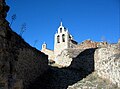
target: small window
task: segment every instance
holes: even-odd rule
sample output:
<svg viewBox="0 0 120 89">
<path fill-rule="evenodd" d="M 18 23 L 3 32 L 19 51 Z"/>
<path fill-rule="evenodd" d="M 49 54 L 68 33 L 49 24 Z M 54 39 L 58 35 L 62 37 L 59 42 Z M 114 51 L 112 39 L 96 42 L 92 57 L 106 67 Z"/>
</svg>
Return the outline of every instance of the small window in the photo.
<svg viewBox="0 0 120 89">
<path fill-rule="evenodd" d="M 63 34 L 62 37 L 62 41 L 65 42 L 65 34 Z"/>
<path fill-rule="evenodd" d="M 69 39 L 71 39 L 71 36 L 69 36 Z"/>
<path fill-rule="evenodd" d="M 45 44 L 44 43 L 43 48 L 45 48 Z"/>
<path fill-rule="evenodd" d="M 57 39 L 57 43 L 60 43 L 60 38 L 58 34 Z"/>
<path fill-rule="evenodd" d="M 62 33 L 62 28 L 60 28 L 60 33 Z"/>
</svg>

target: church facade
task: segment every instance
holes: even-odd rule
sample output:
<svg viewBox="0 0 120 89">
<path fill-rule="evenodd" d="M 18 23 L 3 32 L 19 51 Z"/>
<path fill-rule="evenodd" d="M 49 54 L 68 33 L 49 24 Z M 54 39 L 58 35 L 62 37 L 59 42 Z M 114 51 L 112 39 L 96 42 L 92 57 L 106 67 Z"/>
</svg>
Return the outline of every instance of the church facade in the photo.
<svg viewBox="0 0 120 89">
<path fill-rule="evenodd" d="M 47 48 L 47 44 L 45 42 L 42 46 L 42 47 L 41 51 L 47 55 L 48 55 L 48 59 L 54 60 L 55 62 L 57 60 L 57 56 L 61 54 L 61 52 L 65 49 L 72 48 L 76 47 L 77 43 L 77 42 L 73 40 L 73 36 L 69 33 L 68 29 L 66 29 L 63 25 L 61 21 L 59 28 L 58 26 L 58 29 L 54 37 L 54 50 L 51 50 Z"/>
</svg>

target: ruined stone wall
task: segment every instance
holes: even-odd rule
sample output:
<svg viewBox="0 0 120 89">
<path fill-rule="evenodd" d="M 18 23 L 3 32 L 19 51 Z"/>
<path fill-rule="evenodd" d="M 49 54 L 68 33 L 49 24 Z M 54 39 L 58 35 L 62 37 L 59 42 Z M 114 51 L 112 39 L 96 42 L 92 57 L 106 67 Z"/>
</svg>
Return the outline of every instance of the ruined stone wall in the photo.
<svg viewBox="0 0 120 89">
<path fill-rule="evenodd" d="M 64 67 L 66 67 L 70 66 L 73 59 L 74 58 L 78 56 L 81 51 L 82 53 L 83 49 L 81 49 L 69 48 L 70 49 L 66 49 L 61 52 L 61 54 L 56 57 L 56 63 Z"/>
<path fill-rule="evenodd" d="M 71 68 L 78 69 L 78 70 L 81 69 L 85 70 L 85 71 L 90 73 L 91 72 L 95 71 L 98 75 L 100 77 L 104 79 L 110 80 L 110 82 L 114 84 L 119 87 L 120 87 L 120 43 L 116 44 L 108 44 L 106 45 L 102 44 L 101 43 L 99 48 L 85 49 L 67 49 L 63 51 L 62 51 L 61 55 L 58 56 L 58 60 L 57 62 L 58 64 L 64 66 L 62 67 L 66 67 L 66 66 Z"/>
<path fill-rule="evenodd" d="M 4 76 L 7 79 L 9 75 L 13 77 L 14 80 L 18 80 L 18 79 L 23 82 L 23 86 L 24 88 L 28 87 L 30 83 L 32 83 L 35 79 L 41 75 L 46 71 L 47 71 L 48 67 L 48 56 L 44 54 L 36 49 L 32 47 L 28 44 L 19 36 L 15 33 L 10 30 L 4 30 L 0 29 L 0 70 L 2 75 L 0 76 Z"/>
<path fill-rule="evenodd" d="M 72 68 L 76 69 L 81 70 L 81 69 L 87 72 L 88 73 L 90 73 L 94 71 L 94 53 L 96 49 L 92 48 L 91 49 L 87 49 L 83 50 L 82 48 L 82 50 L 76 57 L 72 58 L 73 60 L 72 59 L 71 63 L 69 67 Z M 79 48 L 79 50 L 80 50 L 80 49 Z"/>
<path fill-rule="evenodd" d="M 96 50 L 94 57 L 95 57 L 95 70 L 99 76 L 103 78 L 108 79 L 113 83 L 120 87 L 120 48 L 119 44 L 111 44 L 113 45 L 108 45 L 108 46 L 104 48 L 100 48 Z"/>
<path fill-rule="evenodd" d="M 87 49 L 94 48 L 103 47 L 107 47 L 108 45 L 108 43 L 106 42 L 96 42 L 89 40 L 85 40 L 85 41 L 76 46 L 76 48 L 81 49 Z"/>
<path fill-rule="evenodd" d="M 97 42 L 94 42 L 90 40 L 85 40 L 85 41 L 81 43 L 78 45 L 77 44 L 77 48 L 82 49 L 97 48 Z"/>
<path fill-rule="evenodd" d="M 48 56 L 43 53 L 32 47 L 28 44 L 18 35 L 10 29 L 9 24 L 6 20 L 6 16 L 9 9 L 10 8 L 6 5 L 5 0 L 0 0 L 0 88 L 9 89 L 27 89 L 31 83 L 32 84 L 35 81 L 37 77 L 42 76 L 43 73 L 47 71 L 48 67 Z"/>
<path fill-rule="evenodd" d="M 55 56 L 54 55 L 54 51 L 50 50 L 46 48 L 47 49 L 42 49 L 41 52 L 46 53 L 44 54 L 48 55 L 48 59 L 54 60 Z"/>
<path fill-rule="evenodd" d="M 73 48 L 75 49 L 69 49 L 63 50 L 61 54 L 59 55 L 58 56 L 56 60 L 57 60 L 56 63 L 64 67 L 75 68 L 73 69 L 81 70 L 81 69 L 89 73 L 93 71 L 94 71 L 94 55 L 95 49 L 77 49 Z"/>
<path fill-rule="evenodd" d="M 99 43 L 95 42 L 94 42 L 90 40 L 87 40 L 78 45 L 74 45 L 72 49 L 72 47 L 68 49 L 63 50 L 60 55 L 57 56 L 56 59 L 57 60 L 56 63 L 63 66 L 70 66 L 72 61 L 74 61 L 74 63 L 72 64 L 76 63 L 74 64 L 77 64 L 75 65 L 72 65 L 72 67 L 77 68 L 79 68 L 76 66 L 77 65 L 80 65 L 79 66 L 79 67 L 86 68 L 85 66 L 89 65 L 90 63 L 89 62 L 90 60 L 88 59 L 92 59 L 90 58 L 88 57 L 91 57 L 91 56 L 85 56 L 88 54 L 90 50 L 89 50 L 85 51 L 86 49 L 95 48 L 97 48 L 97 44 Z M 82 59 L 81 57 L 81 53 L 84 51 L 87 52 L 86 53 L 86 55 L 82 55 Z M 88 55 L 92 55 L 92 57 L 93 60 L 94 56 L 93 58 L 94 53 Z M 81 62 L 82 64 L 83 65 L 80 64 Z M 88 66 L 87 69 L 89 69 Z M 77 60 L 75 61 L 73 60 Z"/>
<path fill-rule="evenodd" d="M 69 54 L 67 49 L 65 50 L 63 50 L 60 55 L 57 56 L 55 62 L 57 62 L 55 63 L 64 67 L 67 67 L 71 64 L 72 58 L 69 57 Z"/>
</svg>

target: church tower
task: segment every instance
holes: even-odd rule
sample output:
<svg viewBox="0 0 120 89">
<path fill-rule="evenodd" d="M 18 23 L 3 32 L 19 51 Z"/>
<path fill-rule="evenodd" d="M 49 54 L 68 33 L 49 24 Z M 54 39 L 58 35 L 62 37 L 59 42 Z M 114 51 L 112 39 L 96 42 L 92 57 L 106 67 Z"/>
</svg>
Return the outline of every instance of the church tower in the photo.
<svg viewBox="0 0 120 89">
<path fill-rule="evenodd" d="M 54 40 L 54 54 L 55 56 L 59 55 L 62 51 L 63 50 L 69 48 L 69 43 L 72 38 L 72 37 L 69 33 L 67 29 L 63 26 L 62 22 L 61 22 L 57 32 L 55 35 Z"/>
</svg>

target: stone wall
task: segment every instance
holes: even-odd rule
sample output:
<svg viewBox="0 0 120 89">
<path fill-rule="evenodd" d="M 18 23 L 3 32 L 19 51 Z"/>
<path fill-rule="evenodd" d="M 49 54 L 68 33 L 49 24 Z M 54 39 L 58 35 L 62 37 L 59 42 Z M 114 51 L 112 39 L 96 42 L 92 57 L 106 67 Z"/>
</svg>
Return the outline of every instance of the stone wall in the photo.
<svg viewBox="0 0 120 89">
<path fill-rule="evenodd" d="M 98 75 L 98 76 L 104 79 L 110 80 L 111 82 L 112 83 L 119 87 L 120 87 L 120 45 L 118 41 L 118 44 L 109 44 L 103 43 L 99 44 L 99 47 L 98 48 L 82 49 L 69 49 L 63 50 L 61 54 L 56 58 L 58 58 L 57 62 L 58 64 L 64 66 L 62 67 L 67 67 L 76 69 L 80 70 L 82 69 L 89 73 L 93 72 L 94 70 Z"/>
<path fill-rule="evenodd" d="M 85 41 L 81 43 L 78 45 L 77 44 L 77 48 L 82 49 L 97 48 L 97 42 L 94 42 L 90 40 L 85 40 Z"/>
<path fill-rule="evenodd" d="M 90 40 L 87 40 L 83 42 L 77 45 L 77 44 L 72 47 L 74 48 L 69 48 L 62 51 L 61 54 L 59 54 L 56 58 L 57 61 L 55 62 L 58 64 L 64 66 L 62 67 L 66 66 L 66 67 L 71 65 L 71 62 L 75 60 L 77 60 L 75 64 L 79 65 L 78 64 L 80 65 L 78 66 L 82 65 L 79 63 L 84 63 L 86 65 L 90 65 L 84 61 L 89 61 L 88 57 L 90 56 L 86 57 L 88 58 L 79 58 L 82 56 L 78 56 L 82 53 L 84 52 L 82 51 L 85 51 L 87 49 L 93 48 L 97 48 L 98 43 L 96 42 L 94 42 Z M 94 55 L 94 53 L 90 54 L 89 55 Z M 89 50 L 87 50 L 88 54 L 89 52 Z M 85 54 L 84 56 L 86 56 Z M 92 57 L 93 60 L 93 56 Z M 75 65 L 74 66 L 75 68 Z M 76 67 L 77 69 L 77 66 Z"/>
<path fill-rule="evenodd" d="M 23 84 L 24 88 L 27 88 L 35 79 L 41 75 L 46 71 L 47 71 L 48 67 L 48 56 L 44 54 L 36 49 L 32 47 L 28 44 L 19 36 L 15 33 L 10 30 L 4 30 L 0 29 L 0 72 L 3 74 L 0 76 L 5 76 L 3 77 L 8 78 L 8 76 L 12 76 L 13 81 L 14 80 L 18 80 L 18 79 L 23 81 Z"/>
<path fill-rule="evenodd" d="M 9 24 L 6 20 L 6 16 L 9 9 L 10 8 L 6 5 L 5 0 L 0 0 L 0 88 L 5 89 L 29 89 L 29 85 L 30 85 L 35 81 L 37 77 L 42 76 L 43 73 L 47 71 L 48 67 L 48 56 L 43 53 L 32 47 L 28 44 L 18 35 L 10 29 Z"/>
<path fill-rule="evenodd" d="M 48 59 L 54 60 L 55 56 L 54 55 L 54 51 L 50 50 L 46 48 L 47 49 L 42 49 L 41 52 L 46 53 L 44 54 L 48 55 Z"/>
<path fill-rule="evenodd" d="M 110 45 L 104 48 L 100 48 L 96 50 L 94 57 L 95 57 L 95 71 L 97 71 L 97 74 L 101 77 L 107 79 L 108 79 L 113 83 L 120 87 L 120 49 L 119 44 L 113 44 L 111 45 Z"/>
<path fill-rule="evenodd" d="M 89 73 L 93 71 L 94 71 L 94 55 L 95 49 L 93 48 L 91 49 L 69 49 L 63 50 L 61 54 L 57 56 L 56 63 L 62 66 L 62 67 L 66 67 L 73 68 L 78 70 L 82 70 L 80 69 L 84 70 Z"/>
<path fill-rule="evenodd" d="M 76 48 L 81 49 L 87 49 L 94 48 L 103 47 L 107 47 L 108 43 L 106 42 L 95 42 L 91 40 L 85 40 L 85 41 L 76 46 Z"/>
<path fill-rule="evenodd" d="M 69 42 L 69 48 L 76 48 L 78 43 L 76 41 L 72 40 Z"/>
<path fill-rule="evenodd" d="M 71 62 L 72 62 L 73 58 L 78 57 L 76 56 L 80 54 L 79 53 L 83 51 L 82 49 L 68 48 L 70 49 L 66 49 L 61 52 L 61 54 L 56 57 L 56 63 L 64 67 L 66 67 L 70 66 Z"/>
<path fill-rule="evenodd" d="M 63 50 L 60 55 L 57 56 L 55 60 L 55 63 L 63 67 L 67 67 L 71 64 L 72 58 L 70 58 L 68 52 L 69 54 L 68 50 Z"/>
<path fill-rule="evenodd" d="M 68 67 L 76 69 L 81 70 L 81 69 L 87 72 L 88 73 L 90 73 L 94 71 L 94 64 L 95 66 L 94 61 L 94 53 L 96 49 L 94 48 L 90 48 L 92 49 L 86 49 L 82 51 L 75 57 L 73 59 L 71 62 L 70 66 Z"/>
</svg>

